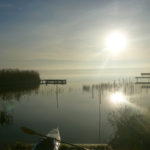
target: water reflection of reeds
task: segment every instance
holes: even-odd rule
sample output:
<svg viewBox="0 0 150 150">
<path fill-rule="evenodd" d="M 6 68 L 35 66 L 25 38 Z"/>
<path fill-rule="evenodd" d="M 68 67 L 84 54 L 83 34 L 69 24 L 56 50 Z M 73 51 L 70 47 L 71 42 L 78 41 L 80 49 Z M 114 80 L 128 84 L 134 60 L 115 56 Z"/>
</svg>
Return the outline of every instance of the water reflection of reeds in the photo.
<svg viewBox="0 0 150 150">
<path fill-rule="evenodd" d="M 0 86 L 0 99 L 3 100 L 9 100 L 13 99 L 20 100 L 21 96 L 23 96 L 23 95 L 32 93 L 34 91 L 38 92 L 39 85 L 32 85 L 28 86 L 25 86 L 21 87 L 23 86 L 17 87 L 9 87 L 1 88 Z"/>
<path fill-rule="evenodd" d="M 13 122 L 13 117 L 9 112 L 5 111 L 0 111 L 0 123 L 1 125 L 10 124 Z"/>
<path fill-rule="evenodd" d="M 38 90 L 39 86 L 32 86 L 28 87 L 23 87 L 17 88 L 13 87 L 12 89 L 12 87 L 4 88 L 0 88 L 0 124 L 3 125 L 9 124 L 13 123 L 13 116 L 11 110 L 13 109 L 13 105 L 14 101 L 15 100 L 19 101 L 22 96 L 27 94 L 31 94 L 33 92 L 38 92 Z"/>
<path fill-rule="evenodd" d="M 83 85 L 82 89 L 84 90 L 82 91 L 88 92 L 92 92 L 92 96 L 95 90 L 98 91 L 100 88 L 102 95 L 105 92 L 110 92 L 121 91 L 126 95 L 132 95 L 143 91 L 141 89 L 144 87 L 135 84 L 134 82 L 128 81 L 128 82 L 123 80 L 122 82 L 120 81 L 115 81 L 106 83 L 102 83 L 87 85 Z"/>
</svg>

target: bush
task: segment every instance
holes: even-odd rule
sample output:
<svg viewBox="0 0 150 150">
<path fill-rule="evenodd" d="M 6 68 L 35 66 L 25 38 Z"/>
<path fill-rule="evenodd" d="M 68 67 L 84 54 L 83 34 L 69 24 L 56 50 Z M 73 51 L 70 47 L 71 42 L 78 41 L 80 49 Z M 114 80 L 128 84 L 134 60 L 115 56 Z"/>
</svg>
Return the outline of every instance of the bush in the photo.
<svg viewBox="0 0 150 150">
<path fill-rule="evenodd" d="M 136 112 L 134 112 L 128 108 L 124 108 L 124 109 L 114 112 L 113 111 L 110 115 L 109 113 L 109 120 L 111 124 L 115 130 L 115 134 L 111 141 L 110 140 L 110 144 L 114 149 L 119 150 L 131 150 L 129 149 L 135 150 L 133 149 L 140 150 L 144 150 L 150 147 L 150 116 L 145 114 L 141 114 Z"/>
<path fill-rule="evenodd" d="M 3 69 L 1 70 L 0 71 L 0 87 L 11 86 L 22 86 L 34 84 L 39 84 L 40 82 L 40 80 L 39 73 L 35 71 L 31 71 L 23 70 L 22 71 L 17 69 Z"/>
</svg>

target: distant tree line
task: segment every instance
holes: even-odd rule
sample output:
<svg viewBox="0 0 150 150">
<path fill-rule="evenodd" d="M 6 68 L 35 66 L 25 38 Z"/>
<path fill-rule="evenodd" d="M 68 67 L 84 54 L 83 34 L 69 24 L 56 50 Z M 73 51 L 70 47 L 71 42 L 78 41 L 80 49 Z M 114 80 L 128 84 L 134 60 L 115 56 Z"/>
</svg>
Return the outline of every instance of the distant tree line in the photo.
<svg viewBox="0 0 150 150">
<path fill-rule="evenodd" d="M 39 73 L 35 71 L 14 69 L 4 69 L 0 70 L 0 87 L 12 87 L 10 86 L 16 87 L 20 86 L 21 87 L 27 87 L 33 85 L 39 85 L 40 83 L 40 78 Z"/>
</svg>

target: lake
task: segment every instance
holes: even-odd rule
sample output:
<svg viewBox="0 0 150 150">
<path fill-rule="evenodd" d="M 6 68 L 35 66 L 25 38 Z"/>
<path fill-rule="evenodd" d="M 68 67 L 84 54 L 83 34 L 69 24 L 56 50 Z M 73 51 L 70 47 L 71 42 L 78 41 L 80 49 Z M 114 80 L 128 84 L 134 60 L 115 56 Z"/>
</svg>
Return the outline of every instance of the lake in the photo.
<svg viewBox="0 0 150 150">
<path fill-rule="evenodd" d="M 134 110 L 140 113 L 144 113 L 149 110 L 150 104 L 150 91 L 148 86 L 144 87 L 136 84 L 129 79 L 121 79 L 123 80 L 111 81 L 103 83 L 102 81 L 93 83 L 85 82 L 84 83 L 78 82 L 69 82 L 65 85 L 40 85 L 40 87 L 35 89 L 22 91 L 0 91 L 0 118 L 0 143 L 13 143 L 16 141 L 20 141 L 30 143 L 35 143 L 38 139 L 38 137 L 26 134 L 21 131 L 19 127 L 24 126 L 33 129 L 43 134 L 45 134 L 50 130 L 57 127 L 60 129 L 61 138 L 66 141 L 76 143 L 108 143 L 114 135 L 115 131 L 110 122 L 108 118 L 109 114 L 114 111 L 118 112 L 117 111 L 121 108 L 128 106 L 132 110 Z"/>
</svg>

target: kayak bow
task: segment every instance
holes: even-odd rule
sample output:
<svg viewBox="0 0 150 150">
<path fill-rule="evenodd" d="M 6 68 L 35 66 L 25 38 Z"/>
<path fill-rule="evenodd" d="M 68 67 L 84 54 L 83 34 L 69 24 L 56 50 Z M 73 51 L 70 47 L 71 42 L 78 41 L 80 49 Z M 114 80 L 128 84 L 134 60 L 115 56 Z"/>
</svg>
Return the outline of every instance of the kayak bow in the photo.
<svg viewBox="0 0 150 150">
<path fill-rule="evenodd" d="M 44 135 L 33 130 L 29 128 L 27 128 L 23 126 L 22 125 L 21 129 L 23 132 L 31 135 L 36 135 L 42 137 L 38 143 L 34 146 L 33 150 L 58 150 L 60 145 L 60 143 L 62 143 L 70 145 L 74 147 L 86 150 L 88 150 L 87 148 L 74 144 L 67 142 L 61 140 L 60 137 L 59 129 L 54 129 L 50 131 L 47 135 Z"/>
<path fill-rule="evenodd" d="M 61 141 L 60 136 L 59 129 L 57 128 L 55 129 L 54 129 L 48 132 L 48 134 L 44 137 L 42 137 L 38 143 L 33 147 L 33 150 L 58 150 L 60 145 L 60 141 L 59 143 L 60 139 Z"/>
</svg>

